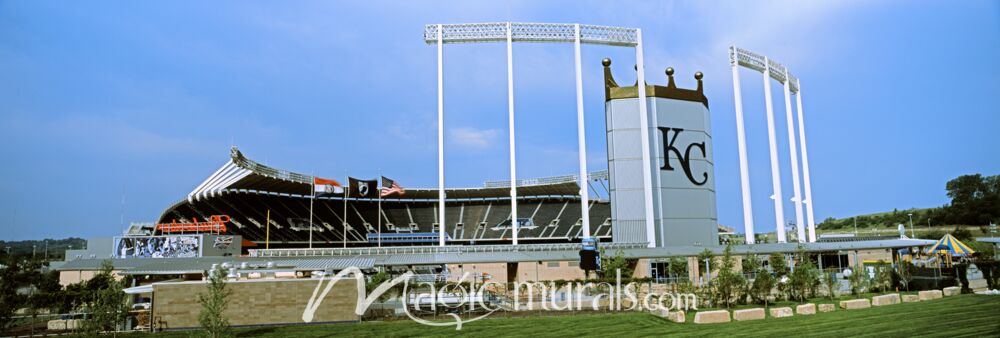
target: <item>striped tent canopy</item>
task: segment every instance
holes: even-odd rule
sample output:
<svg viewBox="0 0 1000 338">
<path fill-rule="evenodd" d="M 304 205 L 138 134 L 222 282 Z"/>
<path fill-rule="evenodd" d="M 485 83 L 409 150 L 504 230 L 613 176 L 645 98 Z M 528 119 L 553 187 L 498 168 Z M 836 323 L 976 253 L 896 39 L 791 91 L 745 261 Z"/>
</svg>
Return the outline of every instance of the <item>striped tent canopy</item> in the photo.
<svg viewBox="0 0 1000 338">
<path fill-rule="evenodd" d="M 933 253 L 948 254 L 951 256 L 968 256 L 976 252 L 950 234 L 946 234 L 936 243 L 925 251 L 929 254 Z"/>
</svg>

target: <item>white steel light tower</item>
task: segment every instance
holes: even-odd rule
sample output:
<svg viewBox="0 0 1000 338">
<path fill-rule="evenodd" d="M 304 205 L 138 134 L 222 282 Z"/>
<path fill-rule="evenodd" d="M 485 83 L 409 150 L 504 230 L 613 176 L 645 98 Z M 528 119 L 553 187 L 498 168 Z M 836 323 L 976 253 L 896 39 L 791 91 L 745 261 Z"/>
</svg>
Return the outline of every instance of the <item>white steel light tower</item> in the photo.
<svg viewBox="0 0 1000 338">
<path fill-rule="evenodd" d="M 743 111 L 739 75 L 739 67 L 745 67 L 763 73 L 773 194 L 777 237 L 779 242 L 786 242 L 781 184 L 777 153 L 773 109 L 770 86 L 771 78 L 783 84 L 785 100 L 786 122 L 793 183 L 793 196 L 791 200 L 794 204 L 798 238 L 799 242 L 815 242 L 816 238 L 812 202 L 810 178 L 799 80 L 792 75 L 785 66 L 761 55 L 734 46 L 729 48 L 733 75 L 741 181 L 746 239 L 748 244 L 754 243 L 754 229 L 751 203 Z M 798 126 L 799 131 L 797 144 L 791 98 L 792 93 L 796 95 Z M 799 146 L 802 152 L 802 178 L 805 198 L 803 200 L 800 184 L 800 175 L 798 153 Z M 805 207 L 806 219 L 803 218 L 803 203 Z M 808 226 L 808 239 L 805 233 Z"/>
<path fill-rule="evenodd" d="M 644 84 L 641 29 L 575 24 L 501 22 L 497 23 L 447 24 L 426 25 L 424 33 L 425 43 L 437 44 L 438 60 L 438 125 L 439 182 L 439 245 L 444 247 L 445 219 L 444 198 L 443 105 L 442 45 L 453 43 L 472 43 L 505 42 L 507 46 L 508 111 L 510 164 L 511 212 L 513 244 L 518 244 L 516 175 L 514 129 L 514 105 L 512 47 L 513 42 L 572 43 L 574 47 L 577 103 L 577 124 L 579 155 L 579 177 L 583 238 L 590 238 L 588 177 L 586 163 L 586 153 L 580 45 L 589 44 L 635 47 L 638 78 L 638 83 Z M 643 174 L 646 220 L 646 237 L 652 247 L 654 240 L 651 160 L 649 154 L 649 139 L 643 136 L 642 145 L 644 169 Z M 639 90 L 641 123 L 644 130 L 648 130 L 645 90 Z"/>
</svg>

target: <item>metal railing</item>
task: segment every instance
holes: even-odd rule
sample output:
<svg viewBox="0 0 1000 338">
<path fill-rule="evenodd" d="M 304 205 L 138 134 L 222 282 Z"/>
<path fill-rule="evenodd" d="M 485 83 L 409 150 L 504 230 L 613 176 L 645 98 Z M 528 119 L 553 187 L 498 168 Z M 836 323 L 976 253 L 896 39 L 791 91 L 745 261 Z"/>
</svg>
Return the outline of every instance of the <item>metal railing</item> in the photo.
<svg viewBox="0 0 1000 338">
<path fill-rule="evenodd" d="M 458 253 L 494 253 L 517 252 L 534 252 L 580 250 L 581 244 L 577 243 L 559 243 L 557 244 L 524 244 L 515 246 L 511 245 L 481 245 L 447 246 L 443 247 L 435 246 L 378 247 L 358 248 L 320 248 L 272 249 L 252 249 L 248 250 L 250 257 L 297 257 L 320 256 L 361 256 L 384 255 L 427 254 Z M 647 243 L 602 243 L 600 248 L 610 250 L 642 248 L 647 247 Z"/>
<path fill-rule="evenodd" d="M 560 176 L 556 176 L 536 178 L 517 179 L 517 187 L 528 186 L 543 185 L 564 183 L 573 182 L 578 182 L 579 175 L 564 175 Z M 482 188 L 501 188 L 510 187 L 510 180 L 497 180 L 493 181 L 485 181 Z M 593 172 L 588 174 L 588 180 L 608 180 L 608 170 L 603 170 L 601 171 Z"/>
<path fill-rule="evenodd" d="M 485 23 L 447 24 L 430 24 L 425 26 L 424 37 L 426 43 L 433 44 L 438 42 L 439 28 L 441 36 L 441 43 L 505 42 L 508 37 L 507 30 L 510 29 L 510 38 L 515 42 L 555 42 L 574 43 L 577 38 L 576 24 L 545 23 L 493 22 Z M 585 44 L 592 44 L 622 46 L 635 46 L 638 42 L 637 28 L 630 28 L 580 24 L 579 29 L 579 42 Z"/>
<path fill-rule="evenodd" d="M 730 54 L 731 62 L 738 62 L 739 65 L 760 72 L 769 71 L 770 77 L 783 84 L 787 81 L 790 81 L 790 91 L 794 93 L 798 93 L 798 80 L 789 72 L 785 66 L 775 61 L 764 56 L 745 49 L 734 46 L 730 48 Z"/>
</svg>

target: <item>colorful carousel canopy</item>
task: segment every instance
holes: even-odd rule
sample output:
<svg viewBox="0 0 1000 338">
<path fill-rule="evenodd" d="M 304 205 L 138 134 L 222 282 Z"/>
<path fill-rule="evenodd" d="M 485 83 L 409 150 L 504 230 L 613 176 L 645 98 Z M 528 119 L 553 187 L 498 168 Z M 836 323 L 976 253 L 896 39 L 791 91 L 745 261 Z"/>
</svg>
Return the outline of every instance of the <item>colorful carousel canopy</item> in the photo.
<svg viewBox="0 0 1000 338">
<path fill-rule="evenodd" d="M 968 256 L 976 252 L 950 234 L 946 234 L 936 243 L 926 250 L 926 253 L 934 253 L 949 254 L 952 256 Z"/>
</svg>

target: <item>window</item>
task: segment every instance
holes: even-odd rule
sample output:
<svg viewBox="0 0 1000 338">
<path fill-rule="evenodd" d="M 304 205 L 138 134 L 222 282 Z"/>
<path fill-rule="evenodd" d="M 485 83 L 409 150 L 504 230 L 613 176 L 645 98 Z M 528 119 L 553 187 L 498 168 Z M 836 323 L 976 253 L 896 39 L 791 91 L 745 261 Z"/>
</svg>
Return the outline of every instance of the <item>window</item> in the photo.
<svg viewBox="0 0 1000 338">
<path fill-rule="evenodd" d="M 547 265 L 547 267 L 554 268 L 554 267 L 558 267 L 560 266 L 560 262 L 548 262 Z"/>
</svg>

